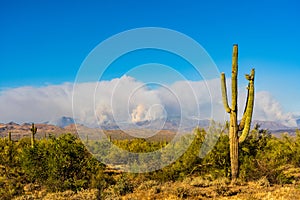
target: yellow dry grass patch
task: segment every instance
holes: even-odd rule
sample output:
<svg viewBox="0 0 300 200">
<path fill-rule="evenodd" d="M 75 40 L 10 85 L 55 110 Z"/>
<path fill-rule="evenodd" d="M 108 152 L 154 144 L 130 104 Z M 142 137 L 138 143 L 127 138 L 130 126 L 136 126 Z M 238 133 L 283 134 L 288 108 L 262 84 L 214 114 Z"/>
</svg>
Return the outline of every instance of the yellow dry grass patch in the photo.
<svg viewBox="0 0 300 200">
<path fill-rule="evenodd" d="M 238 185 L 232 186 L 227 179 L 221 179 L 209 182 L 200 178 L 191 178 L 183 181 L 160 183 L 156 181 L 146 181 L 141 184 L 131 193 L 124 196 L 109 195 L 109 192 L 103 199 L 112 200 L 165 200 L 194 199 L 205 200 L 209 199 L 224 200 L 294 200 L 300 199 L 300 184 L 286 185 L 270 185 L 267 180 L 262 178 L 261 180 L 255 182 L 241 183 Z M 21 197 L 15 198 L 15 200 L 33 200 L 37 199 L 50 200 L 54 199 L 61 200 L 95 200 L 99 199 L 98 190 L 94 189 L 89 190 L 83 190 L 78 192 L 68 191 L 56 193 L 35 192 L 29 195 L 25 195 Z"/>
</svg>

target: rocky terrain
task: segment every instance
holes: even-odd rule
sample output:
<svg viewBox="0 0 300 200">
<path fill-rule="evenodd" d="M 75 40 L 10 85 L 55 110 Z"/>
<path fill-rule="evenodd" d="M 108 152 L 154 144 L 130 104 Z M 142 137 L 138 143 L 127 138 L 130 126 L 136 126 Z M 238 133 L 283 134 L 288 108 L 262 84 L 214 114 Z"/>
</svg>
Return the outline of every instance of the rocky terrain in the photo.
<svg viewBox="0 0 300 200">
<path fill-rule="evenodd" d="M 7 136 L 9 132 L 11 132 L 12 138 L 13 140 L 17 140 L 23 137 L 29 137 L 31 133 L 30 129 L 32 124 L 30 123 L 19 124 L 12 122 L 10 122 L 6 124 L 0 123 L 0 137 L 5 137 Z M 72 125 L 67 126 L 64 128 L 59 127 L 54 125 L 44 124 L 35 124 L 35 127 L 36 125 L 38 132 L 37 130 L 36 138 L 48 137 L 50 135 L 58 135 L 66 133 L 71 133 L 76 134 L 76 129 L 74 124 Z"/>
<path fill-rule="evenodd" d="M 148 123 L 140 124 L 128 124 L 122 128 L 126 127 L 126 133 L 120 129 L 116 124 L 111 124 L 101 125 L 101 129 L 104 130 L 104 133 L 112 137 L 112 139 L 129 139 L 137 136 L 138 137 L 148 138 L 148 137 L 145 137 L 148 133 L 153 136 L 149 138 L 154 140 L 161 139 L 168 140 L 172 139 L 174 135 L 178 132 L 178 127 L 181 126 L 181 133 L 191 132 L 196 125 L 198 124 L 200 127 L 207 128 L 210 124 L 210 120 L 200 120 L 198 123 L 194 120 L 190 121 L 184 120 L 180 122 L 180 120 L 176 118 L 166 120 L 164 125 L 163 130 L 156 130 L 156 132 L 152 130 L 147 130 L 147 126 L 142 126 Z M 101 132 L 99 128 L 89 128 L 85 126 L 77 124 L 77 130 L 74 121 L 71 117 L 62 117 L 54 121 L 35 124 L 38 130 L 36 138 L 40 138 L 47 137 L 50 135 L 58 135 L 66 133 L 70 133 L 78 135 L 82 138 L 86 138 L 87 134 L 90 139 L 98 139 L 102 135 L 98 133 Z M 13 141 L 14 140 L 30 136 L 31 123 L 18 124 L 14 122 L 10 122 L 8 123 L 0 123 L 0 137 L 6 137 L 10 131 L 11 133 Z M 261 129 L 265 129 L 274 135 L 278 136 L 283 133 L 287 133 L 293 135 L 297 127 L 288 127 L 278 122 L 268 121 L 261 121 L 255 120 L 251 123 L 253 128 L 255 124 L 259 124 Z M 300 119 L 297 120 L 298 126 L 300 129 Z M 189 125 L 189 121 L 192 125 L 194 126 Z"/>
<path fill-rule="evenodd" d="M 87 137 L 92 140 L 95 139 L 99 139 L 105 135 L 109 136 L 113 139 L 131 139 L 137 136 L 140 137 L 146 138 L 150 140 L 165 140 L 169 141 L 175 136 L 175 132 L 168 130 L 155 131 L 147 130 L 136 130 L 132 129 L 125 132 L 119 129 L 115 130 L 105 130 L 101 131 L 100 129 L 93 128 L 89 128 L 82 125 L 77 125 L 77 128 L 74 123 L 64 127 L 64 128 L 53 125 L 47 124 L 35 124 L 37 131 L 36 138 L 42 138 L 49 137 L 50 135 L 54 136 L 58 136 L 62 134 L 69 133 L 74 134 L 78 136 L 82 139 L 86 139 Z M 18 124 L 13 122 L 10 122 L 6 124 L 0 122 L 0 138 L 7 137 L 9 132 L 11 132 L 12 140 L 17 140 L 24 137 L 30 137 L 31 132 L 30 129 L 32 125 L 31 123 Z M 149 137 L 145 137 L 146 134 L 152 135 Z"/>
</svg>

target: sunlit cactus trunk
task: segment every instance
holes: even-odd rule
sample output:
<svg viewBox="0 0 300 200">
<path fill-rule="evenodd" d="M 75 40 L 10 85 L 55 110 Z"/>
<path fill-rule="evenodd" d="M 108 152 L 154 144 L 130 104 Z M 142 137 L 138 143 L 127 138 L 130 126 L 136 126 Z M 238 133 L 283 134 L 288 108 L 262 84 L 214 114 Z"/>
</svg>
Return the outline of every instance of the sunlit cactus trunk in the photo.
<svg viewBox="0 0 300 200">
<path fill-rule="evenodd" d="M 11 132 L 8 132 L 8 141 L 11 142 L 12 140 L 11 136 Z"/>
<path fill-rule="evenodd" d="M 225 73 L 221 73 L 221 83 L 223 103 L 226 111 L 230 114 L 229 138 L 230 142 L 230 148 L 231 170 L 231 178 L 234 183 L 238 177 L 239 173 L 238 152 L 238 145 L 244 141 L 249 133 L 252 117 L 254 102 L 254 79 L 255 71 L 253 68 L 250 75 L 246 75 L 246 79 L 249 81 L 247 89 L 248 90 L 246 104 L 243 115 L 242 119 L 239 125 L 237 120 L 238 118 L 238 108 L 237 103 L 238 99 L 238 87 L 237 83 L 238 67 L 238 45 L 235 44 L 233 47 L 232 64 L 232 75 L 231 79 L 232 93 L 232 104 L 230 108 L 228 101 L 226 83 Z"/>
<path fill-rule="evenodd" d="M 11 164 L 13 159 L 13 154 L 12 156 L 13 152 L 13 144 L 11 136 L 11 132 L 8 132 L 8 142 L 9 150 L 8 154 L 9 160 L 9 164 Z"/>
<path fill-rule="evenodd" d="M 89 143 L 89 137 L 87 133 L 86 138 L 86 145 L 90 144 Z"/>
<path fill-rule="evenodd" d="M 32 128 L 30 129 L 31 131 L 31 143 L 32 149 L 34 147 L 35 143 L 35 135 L 37 132 L 37 128 L 34 124 L 33 122 L 32 124 Z"/>
</svg>

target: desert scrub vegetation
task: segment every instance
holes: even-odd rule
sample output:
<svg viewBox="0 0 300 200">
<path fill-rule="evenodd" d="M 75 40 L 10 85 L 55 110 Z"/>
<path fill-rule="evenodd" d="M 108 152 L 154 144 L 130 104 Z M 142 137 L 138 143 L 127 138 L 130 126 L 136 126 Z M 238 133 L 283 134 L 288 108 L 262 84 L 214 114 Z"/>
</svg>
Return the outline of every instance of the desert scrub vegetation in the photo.
<svg viewBox="0 0 300 200">
<path fill-rule="evenodd" d="M 97 161 L 85 148 L 81 141 L 71 134 L 66 134 L 57 138 L 51 137 L 47 139 L 37 140 L 34 145 L 31 145 L 31 140 L 28 138 L 24 138 L 18 141 L 10 141 L 6 139 L 0 139 L 0 146 L 1 151 L 0 158 L 0 196 L 4 199 L 10 199 L 14 196 L 26 193 L 26 186 L 33 185 L 35 189 L 28 189 L 29 191 L 34 190 L 45 190 L 49 192 L 54 192 L 70 190 L 74 191 L 78 191 L 82 189 L 95 188 L 101 190 L 109 183 L 111 178 L 103 173 L 104 165 Z"/>
<path fill-rule="evenodd" d="M 0 138 L 0 199 L 122 199 L 147 199 L 167 199 L 194 198 L 198 199 L 223 198 L 233 199 L 238 197 L 242 199 L 264 199 L 275 199 L 282 194 L 287 199 L 293 199 L 292 193 L 299 195 L 300 181 L 300 133 L 298 129 L 294 136 L 284 134 L 279 138 L 271 135 L 267 130 L 263 130 L 258 126 L 251 130 L 248 136 L 239 148 L 240 171 L 237 183 L 234 187 L 230 183 L 231 176 L 228 129 L 224 126 L 214 129 L 219 131 L 220 136 L 214 148 L 203 158 L 199 158 L 199 150 L 204 140 L 206 133 L 204 129 L 197 128 L 193 133 L 182 135 L 178 144 L 173 146 L 174 152 L 183 143 L 191 142 L 189 147 L 181 157 L 168 166 L 156 171 L 145 173 L 123 173 L 117 170 L 113 171 L 107 171 L 107 167 L 90 154 L 85 145 L 75 135 L 65 134 L 58 137 L 52 137 L 36 140 L 34 145 L 31 144 L 31 138 L 23 138 L 17 141 L 13 141 L 8 138 Z M 134 140 L 111 141 L 122 148 L 135 152 L 150 152 L 169 143 L 165 141 L 152 141 L 133 139 Z M 101 159 L 119 158 L 123 156 L 111 151 L 101 155 Z M 97 150 L 102 145 L 109 145 L 103 141 L 94 141 L 90 140 L 88 145 Z M 139 157 L 135 157 L 135 162 L 139 165 Z M 165 159 L 162 155 L 156 159 Z"/>
</svg>

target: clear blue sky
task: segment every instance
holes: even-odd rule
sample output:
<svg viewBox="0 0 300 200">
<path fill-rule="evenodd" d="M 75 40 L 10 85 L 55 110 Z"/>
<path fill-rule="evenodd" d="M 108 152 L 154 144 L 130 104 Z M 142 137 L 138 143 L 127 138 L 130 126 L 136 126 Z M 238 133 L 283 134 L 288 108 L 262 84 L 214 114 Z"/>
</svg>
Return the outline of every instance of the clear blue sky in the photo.
<svg viewBox="0 0 300 200">
<path fill-rule="evenodd" d="M 9 0 L 0 2 L 0 65 L 1 69 L 0 78 L 0 89 L 29 85 L 40 86 L 47 84 L 57 84 L 74 81 L 77 71 L 87 54 L 100 42 L 115 34 L 129 29 L 141 27 L 165 27 L 181 32 L 193 38 L 204 47 L 216 63 L 220 70 L 230 74 L 232 44 L 239 43 L 240 75 L 249 71 L 252 66 L 256 68 L 257 74 L 257 91 L 265 90 L 271 92 L 282 104 L 287 111 L 300 112 L 300 88 L 299 84 L 300 70 L 300 22 L 299 1 L 212 1 L 203 1 L 153 0 L 149 1 L 133 0 L 119 0 L 81 1 L 77 0 L 61 1 L 50 0 L 36 1 L 22 1 Z"/>
</svg>

